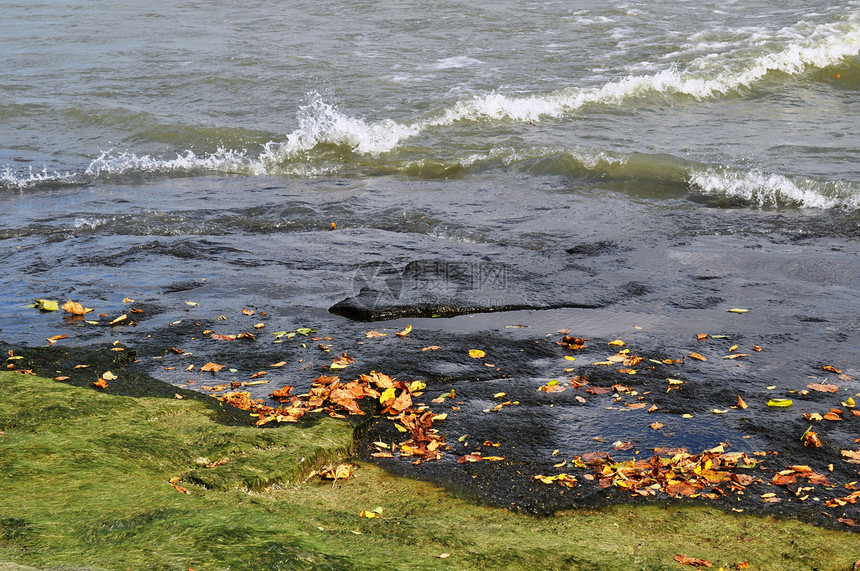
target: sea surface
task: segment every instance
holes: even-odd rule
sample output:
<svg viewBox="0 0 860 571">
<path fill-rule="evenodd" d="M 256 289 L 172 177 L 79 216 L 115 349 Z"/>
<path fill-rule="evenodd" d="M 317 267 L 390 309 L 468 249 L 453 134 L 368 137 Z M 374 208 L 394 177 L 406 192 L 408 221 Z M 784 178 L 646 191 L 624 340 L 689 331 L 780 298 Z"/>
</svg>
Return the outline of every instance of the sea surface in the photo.
<svg viewBox="0 0 860 571">
<path fill-rule="evenodd" d="M 291 366 L 270 372 L 270 386 L 252 388 L 261 399 L 280 384 L 306 385 L 332 357 L 313 343 L 269 334 L 313 327 L 332 351 L 356 356 L 355 373 L 375 368 L 403 378 L 423 378 L 435 394 L 453 387 L 464 399 L 461 425 L 451 419 L 449 442 L 468 431 L 482 440 L 508 440 L 507 456 L 543 467 L 555 449 L 571 455 L 632 438 L 639 444 L 708 448 L 726 440 L 749 450 L 794 442 L 806 426 L 798 414 L 775 418 L 763 402 L 803 390 L 810 379 L 835 381 L 821 367 L 829 364 L 845 373 L 837 400 L 860 391 L 860 256 L 860 2 L 805 1 L 413 2 L 223 2 L 11 0 L 0 5 L 0 340 L 12 346 L 37 346 L 60 334 L 65 347 L 119 342 L 136 349 L 141 365 L 157 378 L 186 387 L 201 380 L 193 367 L 210 360 L 231 364 L 237 380 L 286 357 Z M 494 393 L 535 395 L 538 386 L 615 352 L 606 342 L 619 338 L 656 361 L 711 351 L 709 368 L 654 372 L 653 379 L 681 376 L 698 388 L 662 420 L 672 437 L 648 428 L 653 417 L 606 416 L 610 401 L 562 399 L 489 416 Z M 75 300 L 95 310 L 81 321 L 28 307 L 36 299 Z M 563 360 L 559 330 L 590 339 L 605 355 Z M 254 344 L 213 343 L 201 331 L 256 332 Z M 855 428 L 831 429 L 830 452 L 854 445 Z M 366 330 L 399 331 L 410 323 L 413 337 L 365 339 Z M 759 407 L 712 415 L 732 406 L 738 393 Z M 487 350 L 487 364 L 463 356 L 469 347 Z M 724 362 L 732 344 L 752 356 Z M 696 334 L 715 334 L 711 347 L 696 341 Z M 827 410 L 820 398 L 806 408 Z"/>
</svg>

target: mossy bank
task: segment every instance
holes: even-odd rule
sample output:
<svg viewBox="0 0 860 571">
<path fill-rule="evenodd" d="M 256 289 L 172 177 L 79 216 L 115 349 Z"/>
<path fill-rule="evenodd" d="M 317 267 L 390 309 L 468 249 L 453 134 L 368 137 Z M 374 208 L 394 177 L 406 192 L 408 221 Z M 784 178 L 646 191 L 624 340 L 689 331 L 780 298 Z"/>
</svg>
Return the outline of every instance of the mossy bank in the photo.
<svg viewBox="0 0 860 571">
<path fill-rule="evenodd" d="M 116 396 L 27 374 L 0 372 L 0 563 L 0 570 L 27 566 L 70 569 L 476 569 L 480 568 L 601 569 L 647 569 L 678 568 L 673 556 L 681 553 L 728 567 L 747 561 L 752 569 L 851 569 L 860 554 L 860 535 L 817 528 L 797 521 L 729 514 L 709 508 L 670 506 L 617 506 L 604 509 L 571 511 L 539 519 L 470 503 L 429 484 L 392 476 L 373 466 L 359 463 L 352 478 L 331 483 L 305 477 L 314 467 L 346 459 L 352 446 L 353 428 L 345 422 L 327 418 L 312 423 L 263 429 L 220 422 L 215 399 Z M 378 518 L 360 518 L 360 511 L 378 509 Z"/>
</svg>

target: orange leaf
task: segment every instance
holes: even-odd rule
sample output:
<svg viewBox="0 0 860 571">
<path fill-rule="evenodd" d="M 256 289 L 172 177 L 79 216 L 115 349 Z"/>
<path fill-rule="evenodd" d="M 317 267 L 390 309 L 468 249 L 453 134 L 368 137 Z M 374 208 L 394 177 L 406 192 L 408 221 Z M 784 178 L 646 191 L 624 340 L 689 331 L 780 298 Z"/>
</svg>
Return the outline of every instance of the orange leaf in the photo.
<svg viewBox="0 0 860 571">
<path fill-rule="evenodd" d="M 286 365 L 286 362 L 284 361 L 280 361 L 280 362 L 268 365 L 273 368 L 277 368 L 282 367 Z"/>
<path fill-rule="evenodd" d="M 828 365 L 822 367 L 823 370 L 836 373 L 836 374 L 840 374 L 843 372 L 842 371 L 832 366 Z"/>
<path fill-rule="evenodd" d="M 64 335 L 59 335 L 51 337 L 46 339 L 48 341 L 49 345 L 53 345 L 57 341 L 68 337 L 67 335 L 63 334 Z"/>
<path fill-rule="evenodd" d="M 695 352 L 691 352 L 688 356 L 696 360 L 703 361 L 707 361 L 707 357 L 705 357 L 702 355 Z"/>
<path fill-rule="evenodd" d="M 84 315 L 86 312 L 84 307 L 80 303 L 74 302 L 70 299 L 60 307 L 64 310 L 74 315 Z"/>
<path fill-rule="evenodd" d="M 226 365 L 219 365 L 212 362 L 208 362 L 200 368 L 201 371 L 206 372 L 217 372 L 222 370 Z"/>
<path fill-rule="evenodd" d="M 737 407 L 741 409 L 745 409 L 749 407 L 748 406 L 742 398 L 738 395 L 736 395 L 737 397 Z"/>
<path fill-rule="evenodd" d="M 104 379 L 100 378 L 92 384 L 98 387 L 104 389 L 108 388 L 108 384 Z"/>
</svg>

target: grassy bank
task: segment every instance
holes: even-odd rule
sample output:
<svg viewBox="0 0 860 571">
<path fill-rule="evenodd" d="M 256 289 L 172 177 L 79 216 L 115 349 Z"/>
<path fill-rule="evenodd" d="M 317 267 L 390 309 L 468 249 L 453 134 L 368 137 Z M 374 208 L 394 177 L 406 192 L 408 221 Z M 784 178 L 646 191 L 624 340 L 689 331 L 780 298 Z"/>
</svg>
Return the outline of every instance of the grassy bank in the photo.
<svg viewBox="0 0 860 571">
<path fill-rule="evenodd" d="M 304 478 L 313 467 L 345 458 L 352 443 L 352 428 L 344 422 L 326 418 L 315 424 L 267 429 L 219 424 L 217 406 L 199 399 L 135 398 L 104 394 L 31 375 L 0 372 L 0 560 L 38 567 L 121 569 L 475 569 L 479 568 L 598 569 L 646 569 L 679 568 L 673 557 L 682 553 L 728 567 L 748 560 L 751 569 L 849 569 L 860 556 L 860 536 L 788 521 L 729 514 L 712 509 L 648 506 L 575 511 L 540 519 L 471 504 L 431 485 L 391 476 L 371 465 L 359 464 L 352 479 L 333 483 Z M 383 508 L 376 519 L 359 518 L 360 511 Z M 211 469 L 204 466 L 227 460 Z"/>
</svg>

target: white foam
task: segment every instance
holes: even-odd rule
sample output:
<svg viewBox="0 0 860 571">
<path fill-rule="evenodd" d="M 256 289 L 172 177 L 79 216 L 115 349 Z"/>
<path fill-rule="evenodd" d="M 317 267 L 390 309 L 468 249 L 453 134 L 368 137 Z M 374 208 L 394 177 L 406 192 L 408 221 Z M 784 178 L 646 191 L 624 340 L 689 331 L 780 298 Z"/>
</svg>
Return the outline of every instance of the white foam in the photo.
<svg viewBox="0 0 860 571">
<path fill-rule="evenodd" d="M 24 174 L 16 174 L 7 164 L 0 173 L 0 188 L 6 188 L 22 190 L 43 184 L 73 184 L 77 181 L 79 177 L 73 173 L 65 172 L 49 172 L 45 166 L 40 170 L 33 170 L 31 166 Z"/>
<path fill-rule="evenodd" d="M 433 68 L 438 70 L 455 69 L 463 68 L 472 66 L 481 65 L 485 62 L 464 56 L 456 56 L 438 60 L 433 66 Z"/>
<path fill-rule="evenodd" d="M 462 121 L 499 120 L 528 121 L 535 122 L 545 118 L 558 118 L 574 112 L 589 104 L 618 105 L 637 97 L 652 95 L 676 96 L 681 95 L 705 99 L 740 91 L 749 88 L 773 71 L 795 76 L 811 68 L 824 68 L 860 53 L 860 18 L 855 14 L 841 22 L 817 26 L 805 36 L 788 42 L 780 49 L 744 60 L 739 58 L 738 50 L 725 54 L 706 54 L 690 62 L 684 72 L 674 67 L 650 74 L 632 75 L 595 87 L 562 89 L 547 94 L 519 96 L 494 92 L 458 102 L 442 112 L 441 117 L 423 122 L 422 128 L 447 125 Z M 783 29 L 783 35 L 790 35 Z"/>
<path fill-rule="evenodd" d="M 803 207 L 823 209 L 839 207 L 860 208 L 860 188 L 844 182 L 818 181 L 800 178 L 794 179 L 782 175 L 764 173 L 757 171 L 740 172 L 727 169 L 708 169 L 691 172 L 689 184 L 708 194 L 717 194 L 744 199 L 760 206 L 791 204 Z"/>
</svg>

